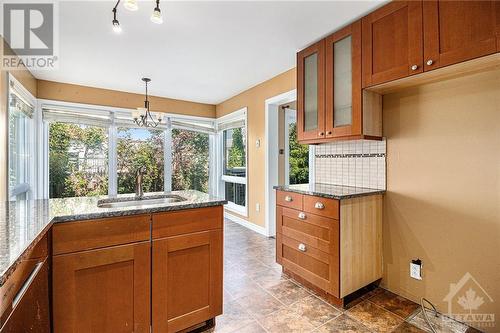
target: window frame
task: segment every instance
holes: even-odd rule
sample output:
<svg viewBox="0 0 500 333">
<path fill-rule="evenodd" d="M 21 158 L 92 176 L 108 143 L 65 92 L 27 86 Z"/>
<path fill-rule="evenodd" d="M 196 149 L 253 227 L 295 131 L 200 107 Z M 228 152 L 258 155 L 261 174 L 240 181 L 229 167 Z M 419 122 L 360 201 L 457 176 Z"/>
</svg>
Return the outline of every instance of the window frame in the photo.
<svg viewBox="0 0 500 333">
<path fill-rule="evenodd" d="M 118 127 L 143 128 L 135 125 L 125 125 L 117 121 L 118 117 L 127 117 L 131 119 L 131 109 L 93 105 L 43 99 L 39 99 L 37 105 L 37 111 L 40 115 L 38 119 L 41 129 L 39 137 L 39 141 L 42 146 L 40 155 L 43 166 L 38 177 L 41 184 L 43 198 L 49 198 L 49 121 L 42 120 L 42 111 L 44 108 L 57 107 L 74 109 L 74 111 L 78 111 L 87 109 L 93 112 L 103 112 L 110 113 L 111 123 L 105 127 L 108 129 L 108 196 L 116 198 L 118 187 L 117 159 Z M 172 128 L 178 128 L 185 129 L 209 134 L 209 140 L 215 136 L 215 119 L 211 118 L 169 113 L 163 113 L 166 122 L 164 127 L 159 129 L 163 130 L 164 158 L 164 175 L 170 175 L 170 177 L 164 177 L 164 192 L 170 192 L 172 188 L 172 160 L 171 156 L 172 150 Z M 214 168 L 210 162 L 209 163 L 209 193 L 213 193 L 215 184 L 210 176 Z M 215 150 L 213 145 L 209 145 L 209 161 L 213 161 L 215 157 Z M 188 121 L 196 127 L 196 124 L 202 124 L 197 128 L 190 128 L 188 123 L 186 126 L 172 124 L 173 120 L 176 124 Z M 202 130 L 206 127 L 206 131 Z"/>
<path fill-rule="evenodd" d="M 38 157 L 36 141 L 38 130 L 38 115 L 37 100 L 11 73 L 7 73 L 7 98 L 6 102 L 7 112 L 7 122 L 6 126 L 7 134 L 7 144 L 6 175 L 7 177 L 6 182 L 7 194 L 8 200 L 16 200 L 16 197 L 22 194 L 26 194 L 26 199 L 36 199 L 38 196 L 38 184 L 36 174 L 36 166 Z M 10 95 L 12 90 L 15 90 L 20 97 L 33 107 L 33 118 L 27 118 L 25 125 L 26 142 L 25 143 L 29 152 L 29 158 L 26 165 L 28 170 L 24 170 L 24 182 L 19 184 L 11 188 L 9 176 L 10 170 L 10 128 L 9 119 L 10 107 L 9 103 Z M 16 174 L 20 171 L 16 170 Z"/>
<path fill-rule="evenodd" d="M 224 206 L 228 210 L 244 217 L 248 217 L 248 209 L 249 205 L 248 194 L 249 192 L 247 178 L 248 180 L 248 157 L 249 153 L 248 130 L 247 107 L 245 107 L 217 119 L 216 123 L 217 131 L 217 151 L 218 155 L 217 162 L 217 196 L 225 199 L 225 183 L 227 182 L 241 184 L 245 184 L 245 206 L 234 204 L 236 203 L 230 201 Z M 224 130 L 230 129 L 228 128 L 218 129 L 222 126 L 236 121 L 243 121 L 245 130 L 245 177 L 232 176 L 224 175 Z"/>
</svg>

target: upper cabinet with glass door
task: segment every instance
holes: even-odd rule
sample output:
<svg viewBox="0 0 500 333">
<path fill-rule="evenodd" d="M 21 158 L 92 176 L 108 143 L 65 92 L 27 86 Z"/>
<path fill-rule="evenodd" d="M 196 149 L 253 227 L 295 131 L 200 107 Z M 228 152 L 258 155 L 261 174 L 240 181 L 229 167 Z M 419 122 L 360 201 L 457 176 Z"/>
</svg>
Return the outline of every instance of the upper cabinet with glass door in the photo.
<svg viewBox="0 0 500 333">
<path fill-rule="evenodd" d="M 373 93 L 367 92 L 362 92 L 361 71 L 361 22 L 358 21 L 336 32 L 319 42 L 298 53 L 297 58 L 297 76 L 298 98 L 297 128 L 299 142 L 309 144 L 321 143 L 341 139 L 379 139 L 381 135 L 381 97 Z M 366 108 L 362 107 L 366 100 Z"/>
<path fill-rule="evenodd" d="M 315 140 L 325 138 L 325 111 L 324 107 L 325 100 L 324 96 L 325 90 L 325 41 L 323 40 L 301 51 L 297 55 L 297 84 L 298 88 L 297 101 L 297 129 L 299 141 L 308 140 Z"/>
<path fill-rule="evenodd" d="M 361 120 L 362 115 L 361 80 L 361 25 L 359 21 L 331 35 L 326 40 L 326 137 L 331 138 L 358 135 L 362 135 Z"/>
</svg>

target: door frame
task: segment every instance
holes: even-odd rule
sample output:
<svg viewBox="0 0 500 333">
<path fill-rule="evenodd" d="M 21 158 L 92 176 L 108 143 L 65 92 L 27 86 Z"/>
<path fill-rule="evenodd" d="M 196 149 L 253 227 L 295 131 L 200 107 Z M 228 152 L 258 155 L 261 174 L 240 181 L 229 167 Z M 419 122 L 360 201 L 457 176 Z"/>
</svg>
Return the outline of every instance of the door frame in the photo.
<svg viewBox="0 0 500 333">
<path fill-rule="evenodd" d="M 279 151 L 278 138 L 279 114 L 278 109 L 280 105 L 296 101 L 297 97 L 297 90 L 295 89 L 289 91 L 269 98 L 265 100 L 265 182 L 264 186 L 265 192 L 265 235 L 273 238 L 276 234 L 276 200 L 273 186 L 278 185 L 279 180 L 278 175 L 279 162 L 278 164 Z M 309 145 L 309 182 L 313 183 L 315 178 L 314 173 L 314 145 Z"/>
<path fill-rule="evenodd" d="M 285 138 L 284 141 L 285 145 L 284 152 L 284 177 L 285 185 L 289 185 L 290 181 L 289 177 L 290 175 L 289 155 L 290 153 L 289 142 L 290 144 L 289 137 L 289 127 L 290 123 L 297 121 L 296 112 L 298 111 L 288 108 L 285 111 L 284 120 L 285 118 L 284 125 L 284 134 Z M 279 169 L 278 172 L 279 174 Z"/>
</svg>

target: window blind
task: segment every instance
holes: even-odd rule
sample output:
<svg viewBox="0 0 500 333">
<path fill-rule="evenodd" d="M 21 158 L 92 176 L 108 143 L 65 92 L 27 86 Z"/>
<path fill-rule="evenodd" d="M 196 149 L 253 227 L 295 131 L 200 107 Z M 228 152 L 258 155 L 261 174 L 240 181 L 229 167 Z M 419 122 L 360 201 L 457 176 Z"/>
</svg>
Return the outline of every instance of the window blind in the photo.
<svg viewBox="0 0 500 333">
<path fill-rule="evenodd" d="M 15 90 L 11 90 L 9 97 L 10 97 L 9 105 L 12 112 L 13 111 L 18 112 L 23 114 L 30 119 L 33 118 L 34 112 L 34 106 L 29 103 L 22 98 Z"/>
<path fill-rule="evenodd" d="M 112 113 L 108 111 L 96 110 L 85 108 L 71 107 L 55 106 L 53 107 L 47 106 L 42 107 L 42 116 L 44 121 L 51 122 L 59 122 L 81 124 L 93 126 L 108 127 L 112 124 Z"/>
<path fill-rule="evenodd" d="M 245 120 L 243 119 L 238 119 L 240 120 L 236 120 L 218 124 L 217 130 L 221 131 L 233 128 L 245 127 Z"/>
</svg>

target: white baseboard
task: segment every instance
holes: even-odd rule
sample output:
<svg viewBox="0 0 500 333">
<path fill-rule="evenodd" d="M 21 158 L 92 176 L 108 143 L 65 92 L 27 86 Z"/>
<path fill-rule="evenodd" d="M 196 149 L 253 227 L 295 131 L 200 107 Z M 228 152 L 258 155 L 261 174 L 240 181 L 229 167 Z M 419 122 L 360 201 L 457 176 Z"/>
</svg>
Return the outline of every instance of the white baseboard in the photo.
<svg viewBox="0 0 500 333">
<path fill-rule="evenodd" d="M 266 230 L 267 229 L 263 227 L 247 221 L 226 211 L 224 211 L 224 217 L 251 230 L 256 232 L 267 237 L 268 237 Z"/>
</svg>

